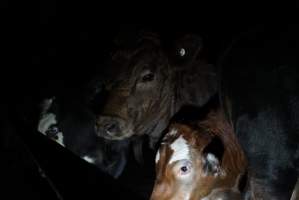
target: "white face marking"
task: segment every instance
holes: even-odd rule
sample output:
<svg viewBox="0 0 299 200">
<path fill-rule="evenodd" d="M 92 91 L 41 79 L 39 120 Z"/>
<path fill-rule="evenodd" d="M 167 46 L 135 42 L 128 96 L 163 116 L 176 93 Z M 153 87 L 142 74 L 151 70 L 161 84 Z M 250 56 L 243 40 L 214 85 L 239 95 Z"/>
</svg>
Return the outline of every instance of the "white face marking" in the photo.
<svg viewBox="0 0 299 200">
<path fill-rule="evenodd" d="M 95 163 L 95 159 L 92 158 L 88 156 L 86 156 L 82 157 L 82 158 L 89 163 L 94 164 Z"/>
<path fill-rule="evenodd" d="M 52 113 L 47 113 L 49 114 L 44 114 L 40 120 L 38 126 L 38 131 L 43 134 L 46 135 L 47 135 L 46 132 L 49 128 L 52 125 L 57 124 L 56 117 L 56 115 Z M 62 132 L 58 132 L 57 136 L 58 138 L 59 139 L 55 140 L 56 142 L 65 147 L 63 140 L 63 134 Z"/>
<path fill-rule="evenodd" d="M 159 163 L 158 162 L 160 158 L 160 155 L 159 150 L 158 151 L 155 158 L 155 163 Z"/>
<path fill-rule="evenodd" d="M 167 143 L 163 142 L 163 140 L 165 140 L 167 137 L 176 135 L 177 133 L 177 129 L 173 128 L 172 130 L 171 128 L 171 131 L 167 133 L 164 137 L 162 141 L 161 144 L 162 145 L 166 144 Z"/>
<path fill-rule="evenodd" d="M 186 52 L 184 48 L 181 48 L 179 52 L 179 53 L 181 57 L 185 56 Z"/>
<path fill-rule="evenodd" d="M 189 147 L 185 139 L 181 136 L 175 140 L 170 146 L 170 147 L 173 151 L 172 157 L 170 159 L 169 164 L 176 161 L 185 159 L 187 160 L 191 160 L 189 152 Z"/>
<path fill-rule="evenodd" d="M 56 118 L 55 114 L 51 113 L 47 113 L 49 114 L 44 114 L 40 120 L 38 126 L 38 131 L 45 135 L 46 135 L 46 132 L 51 125 L 56 124 L 57 124 Z"/>
</svg>

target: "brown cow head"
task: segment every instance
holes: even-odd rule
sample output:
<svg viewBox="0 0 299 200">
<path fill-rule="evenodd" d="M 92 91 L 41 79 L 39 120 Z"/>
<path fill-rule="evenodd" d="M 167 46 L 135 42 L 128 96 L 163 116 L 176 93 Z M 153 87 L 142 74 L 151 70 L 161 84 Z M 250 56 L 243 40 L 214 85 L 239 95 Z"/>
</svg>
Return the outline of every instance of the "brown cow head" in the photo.
<svg viewBox="0 0 299 200">
<path fill-rule="evenodd" d="M 232 137 L 231 133 L 223 132 L 226 129 L 224 125 L 215 129 L 211 126 L 219 126 L 216 121 L 210 119 L 195 127 L 183 124 L 172 124 L 168 132 L 164 137 L 156 156 L 156 170 L 157 174 L 154 188 L 152 193 L 151 200 L 173 200 L 177 199 L 184 200 L 201 200 L 224 199 L 242 199 L 238 189 L 239 179 L 244 172 L 246 163 L 241 148 Z"/>
<path fill-rule="evenodd" d="M 98 135 L 109 139 L 119 140 L 130 137 L 133 135 L 143 134 L 147 131 L 152 131 L 157 128 L 160 124 L 164 122 L 165 115 L 170 115 L 170 110 L 169 103 L 172 97 L 170 80 L 171 78 L 168 61 L 158 39 L 153 36 L 152 38 L 147 36 L 140 39 L 134 47 L 117 51 L 113 57 L 110 69 L 108 69 L 111 74 L 107 75 L 113 79 L 106 83 L 106 88 L 108 95 L 106 104 L 103 109 L 101 114 L 97 119 L 97 131 Z"/>
<path fill-rule="evenodd" d="M 197 96 L 201 96 L 200 102 L 193 102 L 195 103 L 204 104 L 211 95 L 215 93 L 215 76 L 210 80 L 210 74 L 204 72 L 211 71 L 215 74 L 213 66 L 206 67 L 197 66 L 197 71 L 204 71 L 201 76 L 194 76 L 198 73 L 192 69 L 185 73 L 182 66 L 190 64 L 194 58 L 194 55 L 200 52 L 193 47 L 188 50 L 189 39 L 184 39 L 178 43 L 181 49 L 182 44 L 186 43 L 184 52 L 175 56 L 182 56 L 179 62 L 172 58 L 174 54 L 162 45 L 160 39 L 156 35 L 150 34 L 143 34 L 136 42 L 125 48 L 119 48 L 117 52 L 113 55 L 112 60 L 107 70 L 109 74 L 110 80 L 105 83 L 107 94 L 106 104 L 103 107 L 101 114 L 97 117 L 96 126 L 98 136 L 113 140 L 120 140 L 138 135 L 150 135 L 152 146 L 159 138 L 161 133 L 166 127 L 171 116 L 177 111 L 179 106 L 183 103 L 193 103 L 192 100 L 184 102 L 185 96 L 195 99 Z M 186 91 L 186 87 L 196 90 L 187 94 L 188 95 L 182 95 L 181 91 Z M 197 81 L 196 87 L 189 87 L 188 84 L 192 84 Z M 195 44 L 201 45 L 200 42 Z M 175 69 L 179 68 L 179 72 Z"/>
</svg>

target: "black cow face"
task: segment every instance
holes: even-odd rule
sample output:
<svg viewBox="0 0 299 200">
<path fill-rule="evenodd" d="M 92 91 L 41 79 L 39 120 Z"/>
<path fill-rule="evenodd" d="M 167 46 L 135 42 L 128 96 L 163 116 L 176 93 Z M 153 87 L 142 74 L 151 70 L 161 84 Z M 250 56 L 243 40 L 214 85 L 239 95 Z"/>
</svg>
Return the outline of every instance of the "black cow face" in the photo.
<svg viewBox="0 0 299 200">
<path fill-rule="evenodd" d="M 94 129 L 95 123 L 95 116 L 91 113 L 87 107 L 77 106 L 71 104 L 65 105 L 59 104 L 55 98 L 51 98 L 44 101 L 41 115 L 38 126 L 38 131 L 76 154 L 86 161 L 95 165 L 105 172 L 115 177 L 120 176 L 126 164 L 126 155 L 129 144 L 129 140 L 117 141 L 108 141 L 103 138 L 99 138 L 95 133 Z"/>
</svg>

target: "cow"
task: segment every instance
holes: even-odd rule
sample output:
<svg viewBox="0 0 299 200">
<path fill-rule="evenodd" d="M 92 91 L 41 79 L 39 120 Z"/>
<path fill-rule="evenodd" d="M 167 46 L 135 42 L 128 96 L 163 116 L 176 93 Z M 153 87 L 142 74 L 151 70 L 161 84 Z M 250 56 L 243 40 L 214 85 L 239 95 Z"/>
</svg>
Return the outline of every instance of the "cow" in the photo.
<svg viewBox="0 0 299 200">
<path fill-rule="evenodd" d="M 70 96 L 66 98 L 59 96 L 57 97 L 52 97 L 44 99 L 41 106 L 41 112 L 37 127 L 38 131 L 59 144 L 69 150 L 89 163 L 95 165 L 104 172 L 116 178 L 120 176 L 124 169 L 127 162 L 127 154 L 129 150 L 130 143 L 129 138 L 121 141 L 113 141 L 98 137 L 95 132 L 94 125 L 95 127 L 95 116 L 87 104 L 83 103 L 80 101 L 75 101 Z"/>
<path fill-rule="evenodd" d="M 167 45 L 163 41 L 157 34 L 146 32 L 142 32 L 139 36 L 127 45 L 118 44 L 119 46 L 107 64 L 106 70 L 103 76 L 108 77 L 105 81 L 104 88 L 107 94 L 106 102 L 96 120 L 96 129 L 98 136 L 113 140 L 122 140 L 126 138 L 143 135 L 148 135 L 150 139 L 149 144 L 151 148 L 154 148 L 161 135 L 162 131 L 166 128 L 170 119 L 179 109 L 182 105 L 196 105 L 200 106 L 204 105 L 217 90 L 216 71 L 215 67 L 204 60 L 201 55 L 203 46 L 201 37 L 194 34 L 188 34 Z"/>
<path fill-rule="evenodd" d="M 298 26 L 287 23 L 275 23 L 275 25 L 267 24 L 255 27 L 248 32 L 243 33 L 227 50 L 219 62 L 221 69 L 221 99 L 227 118 L 231 122 L 236 135 L 245 153 L 249 163 L 248 170 L 249 177 L 248 182 L 249 187 L 245 194 L 246 199 L 256 199 L 289 200 L 291 197 L 298 178 L 299 160 L 299 121 L 298 117 L 299 105 L 299 73 L 298 68 L 299 64 L 298 53 L 299 42 L 298 37 Z M 296 199 L 296 188 L 292 197 Z"/>
<path fill-rule="evenodd" d="M 177 199 L 186 200 L 215 200 L 219 199 L 226 200 L 240 200 L 242 197 L 242 193 L 244 186 L 244 180 L 246 180 L 247 162 L 245 155 L 237 140 L 233 130 L 230 124 L 224 116 L 222 109 L 213 106 L 208 109 L 194 109 L 199 112 L 194 116 L 201 116 L 196 119 L 186 119 L 183 114 L 184 120 L 175 121 L 170 124 L 167 132 L 163 138 L 156 155 L 156 179 L 151 198 L 151 200 Z"/>
</svg>

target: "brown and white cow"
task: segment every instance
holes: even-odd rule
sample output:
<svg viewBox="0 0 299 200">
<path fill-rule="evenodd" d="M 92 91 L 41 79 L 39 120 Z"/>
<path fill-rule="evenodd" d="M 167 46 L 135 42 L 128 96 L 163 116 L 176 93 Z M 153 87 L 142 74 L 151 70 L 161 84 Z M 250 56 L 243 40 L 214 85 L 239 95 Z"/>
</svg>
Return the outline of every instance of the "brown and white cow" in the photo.
<svg viewBox="0 0 299 200">
<path fill-rule="evenodd" d="M 164 136 L 159 149 L 156 155 L 156 178 L 154 188 L 152 193 L 151 200 L 174 200 L 178 199 L 183 200 L 232 200 L 241 199 L 240 187 L 241 181 L 245 177 L 247 162 L 244 154 L 234 135 L 232 128 L 225 120 L 223 116 L 223 112 L 219 110 L 213 110 L 208 113 L 204 119 L 199 121 L 194 124 L 174 123 L 169 126 L 169 132 Z"/>
</svg>

